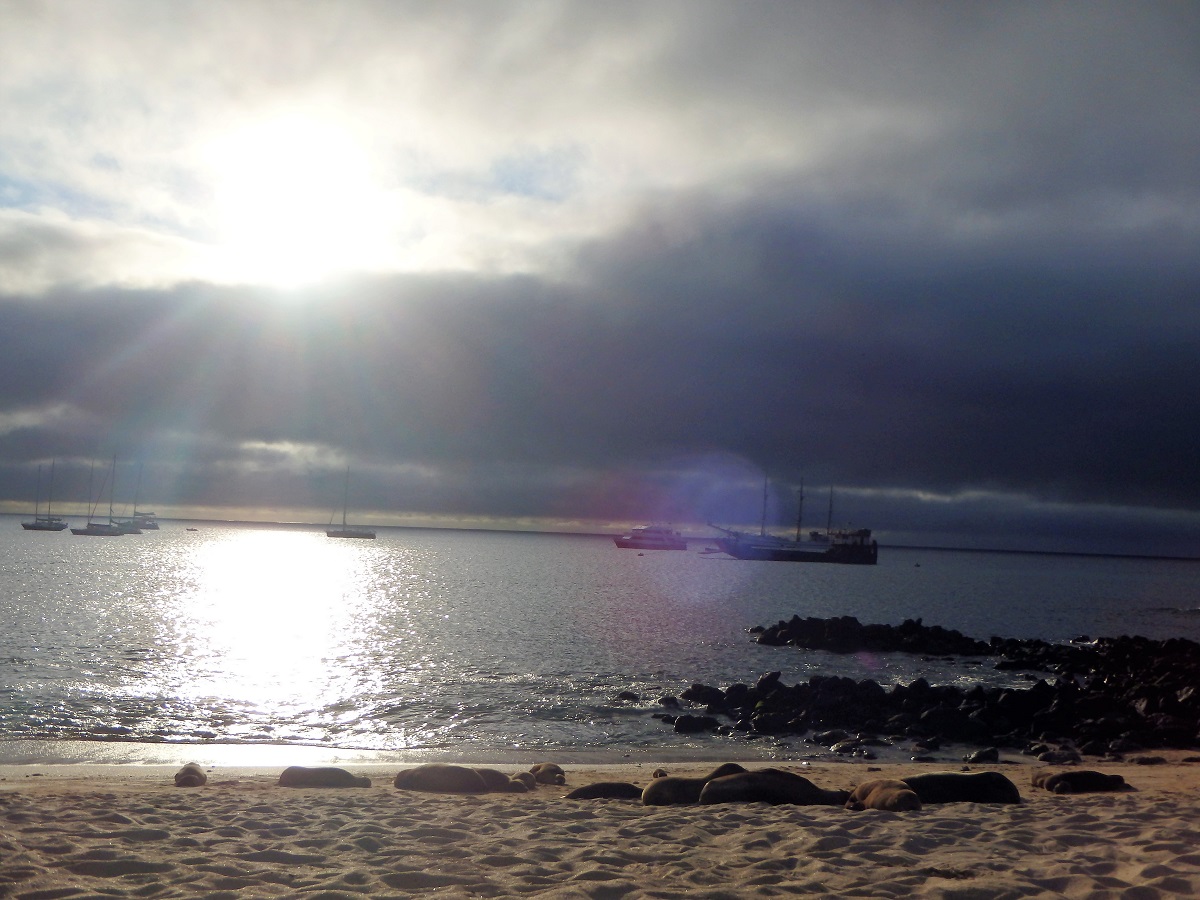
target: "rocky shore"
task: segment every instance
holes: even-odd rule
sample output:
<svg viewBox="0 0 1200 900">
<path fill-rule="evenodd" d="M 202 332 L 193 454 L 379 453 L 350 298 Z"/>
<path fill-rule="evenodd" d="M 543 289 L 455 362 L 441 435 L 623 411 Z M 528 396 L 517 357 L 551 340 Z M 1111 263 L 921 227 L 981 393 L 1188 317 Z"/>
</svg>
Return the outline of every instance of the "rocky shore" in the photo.
<svg viewBox="0 0 1200 900">
<path fill-rule="evenodd" d="M 885 688 L 875 681 L 816 675 L 805 683 L 785 685 L 776 671 L 762 676 L 754 685 L 734 684 L 723 687 L 693 684 L 676 698 L 662 698 L 666 707 L 692 704 L 694 711 L 656 714 L 677 731 L 808 736 L 846 754 L 869 754 L 871 744 L 909 740 L 919 749 L 949 742 L 988 748 L 1014 748 L 1026 753 L 1112 757 L 1160 748 L 1191 749 L 1200 746 L 1200 644 L 1182 639 L 1159 641 L 1141 637 L 1077 638 L 1068 644 L 995 637 L 985 641 L 910 619 L 899 625 L 863 625 L 852 617 L 822 619 L 794 617 L 790 620 L 750 629 L 759 644 L 843 653 L 865 651 L 994 658 L 997 668 L 1029 672 L 1031 686 L 1026 689 L 933 685 L 922 679 Z"/>
</svg>

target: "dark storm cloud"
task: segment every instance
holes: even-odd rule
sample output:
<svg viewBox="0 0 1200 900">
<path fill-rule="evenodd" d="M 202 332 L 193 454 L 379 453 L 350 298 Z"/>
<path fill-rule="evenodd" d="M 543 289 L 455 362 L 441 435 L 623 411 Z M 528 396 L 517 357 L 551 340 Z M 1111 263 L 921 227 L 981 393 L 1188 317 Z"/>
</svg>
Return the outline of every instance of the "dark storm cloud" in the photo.
<svg viewBox="0 0 1200 900">
<path fill-rule="evenodd" d="M 1191 256 L 1177 251 L 1141 256 L 1140 249 L 1077 236 L 1046 249 L 1036 229 L 1023 245 L 1015 236 L 965 246 L 961 239 L 909 219 L 814 213 L 800 195 L 790 207 L 762 200 L 745 209 L 719 211 L 698 227 L 696 207 L 676 212 L 693 223 L 698 235 L 684 245 L 662 246 L 652 235 L 673 229 L 651 223 L 616 251 L 591 261 L 628 296 L 655 300 L 630 335 L 674 335 L 677 354 L 687 354 L 705 409 L 723 422 L 724 440 L 778 468 L 790 457 L 812 463 L 831 458 L 858 483 L 901 483 L 933 489 L 988 485 L 1058 491 L 1075 499 L 1157 500 L 1167 504 L 1194 503 L 1196 484 L 1183 472 L 1197 435 L 1192 419 L 1196 312 L 1190 301 L 1200 276 Z"/>
<path fill-rule="evenodd" d="M 804 197 L 756 196 L 737 206 L 680 201 L 620 238 L 587 249 L 570 285 L 531 278 L 395 277 L 346 284 L 336 294 L 281 301 L 272 291 L 194 287 L 169 292 L 92 292 L 3 306 L 3 382 L 8 408 L 65 402 L 83 413 L 77 447 L 96 441 L 95 422 L 114 440 L 153 441 L 167 435 L 200 435 L 204 443 L 301 443 L 346 448 L 370 460 L 395 459 L 470 474 L 452 508 L 465 512 L 469 493 L 497 512 L 519 494 L 532 497 L 526 469 L 611 473 L 711 454 L 732 454 L 786 481 L 807 477 L 862 489 L 906 488 L 946 494 L 983 489 L 1052 500 L 1190 509 L 1200 501 L 1200 482 L 1191 475 L 1200 429 L 1196 396 L 1198 323 L 1188 301 L 1200 279 L 1190 259 L 1121 258 L 1081 241 L 1075 266 L 1059 249 L 978 246 L 965 253 L 944 235 L 893 222 L 807 214 Z M 662 242 L 674 215 L 687 220 L 689 239 Z M 39 359 L 69 361 L 31 379 Z M 481 492 L 478 475 L 492 471 L 501 485 Z M 545 507 L 525 501 L 522 515 Z M 1091 264 L 1106 255 L 1102 276 Z"/>
</svg>

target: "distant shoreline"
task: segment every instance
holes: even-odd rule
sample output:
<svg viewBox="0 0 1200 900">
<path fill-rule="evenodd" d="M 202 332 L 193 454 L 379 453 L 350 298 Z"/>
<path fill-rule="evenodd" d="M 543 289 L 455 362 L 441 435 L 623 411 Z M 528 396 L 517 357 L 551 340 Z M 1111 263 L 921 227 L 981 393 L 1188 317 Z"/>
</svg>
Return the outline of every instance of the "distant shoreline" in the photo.
<svg viewBox="0 0 1200 900">
<path fill-rule="evenodd" d="M 1200 556 L 1187 556 L 1107 553 L 1099 552 L 977 547 L 957 547 L 934 545 L 880 543 L 880 550 L 902 550 L 1047 556 L 1182 562 L 1200 562 Z M 618 536 L 621 532 L 567 531 L 503 528 L 464 527 L 430 525 L 393 525 L 365 523 L 368 528 L 400 530 L 478 533 L 520 534 L 608 539 Z M 268 530 L 309 531 L 323 531 L 329 525 L 316 523 L 268 521 L 177 518 L 160 518 L 159 522 Z M 697 543 L 714 540 L 715 535 L 684 535 L 686 541 Z"/>
<path fill-rule="evenodd" d="M 959 547 L 930 544 L 892 544 L 880 542 L 881 551 L 900 550 L 1061 557 L 1138 560 L 1172 562 L 1200 562 L 1200 556 L 1187 556 L 1163 554 L 1113 553 L 1090 551 L 1045 550 L 1030 548 Z M 363 527 L 391 530 L 536 535 L 611 539 L 621 534 L 623 529 L 608 531 L 579 531 L 509 528 L 497 528 L 438 525 L 381 524 L 364 522 Z M 258 530 L 298 531 L 302 532 L 323 531 L 329 527 L 329 523 L 265 520 L 239 520 L 161 517 L 157 521 L 164 523 L 213 527 L 231 527 Z M 716 535 L 685 534 L 684 538 L 690 543 L 713 542 Z M 3 513 L 12 519 L 29 518 L 27 513 Z"/>
</svg>

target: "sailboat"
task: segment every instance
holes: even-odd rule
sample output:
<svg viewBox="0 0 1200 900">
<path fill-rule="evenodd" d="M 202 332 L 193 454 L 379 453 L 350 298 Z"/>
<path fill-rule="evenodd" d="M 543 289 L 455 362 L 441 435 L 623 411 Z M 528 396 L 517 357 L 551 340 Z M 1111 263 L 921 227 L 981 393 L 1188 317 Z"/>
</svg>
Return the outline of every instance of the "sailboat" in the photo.
<svg viewBox="0 0 1200 900">
<path fill-rule="evenodd" d="M 112 489 L 110 484 L 109 519 L 106 523 L 93 521 L 96 506 L 100 496 L 103 492 L 103 481 L 97 498 L 97 502 L 90 505 L 87 525 L 82 528 L 71 528 L 72 535 L 82 536 L 118 536 L 129 533 L 113 522 L 112 495 Z M 91 497 L 91 490 L 94 472 L 94 461 L 89 474 L 89 502 Z M 115 469 L 116 461 L 114 456 L 112 467 L 112 479 L 115 480 Z"/>
<path fill-rule="evenodd" d="M 134 534 L 140 534 L 144 530 L 159 530 L 160 527 L 154 512 L 139 512 L 138 507 L 138 502 L 140 495 L 140 485 L 142 477 L 142 468 L 140 465 L 135 493 L 132 516 L 118 518 L 112 521 L 127 533 Z"/>
<path fill-rule="evenodd" d="M 42 531 L 51 531 L 58 532 L 64 530 L 68 527 L 68 523 L 64 518 L 50 515 L 55 461 L 52 460 L 47 502 L 47 510 L 45 515 L 40 515 L 40 486 L 42 470 L 42 465 L 38 467 L 37 491 L 35 495 L 35 515 L 32 521 L 21 522 L 23 530 Z"/>
<path fill-rule="evenodd" d="M 347 538 L 376 539 L 375 531 L 367 528 L 351 527 L 347 526 L 347 512 L 349 468 L 347 466 L 344 485 L 343 510 L 342 524 L 340 529 L 332 528 L 326 530 L 326 536 L 334 538 Z"/>
<path fill-rule="evenodd" d="M 795 540 L 767 534 L 766 527 L 767 483 L 764 479 L 762 526 L 758 536 L 714 526 L 724 535 L 715 541 L 721 551 L 738 559 L 747 560 L 832 563 L 867 565 L 877 565 L 878 548 L 870 529 L 849 530 L 832 528 L 833 489 L 830 490 L 829 517 L 826 532 L 811 531 L 806 540 L 802 533 L 803 485 L 800 493 Z"/>
</svg>

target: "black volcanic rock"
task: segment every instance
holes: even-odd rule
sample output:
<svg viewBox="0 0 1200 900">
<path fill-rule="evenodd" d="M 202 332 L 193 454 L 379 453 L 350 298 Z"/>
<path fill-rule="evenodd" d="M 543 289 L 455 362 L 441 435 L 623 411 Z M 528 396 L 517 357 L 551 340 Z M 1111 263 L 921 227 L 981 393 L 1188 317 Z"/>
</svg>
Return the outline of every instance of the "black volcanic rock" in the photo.
<svg viewBox="0 0 1200 900">
<path fill-rule="evenodd" d="M 934 626 L 924 626 L 921 620 L 906 620 L 899 626 L 861 624 L 856 617 L 847 616 L 827 619 L 792 617 L 791 621 L 779 621 L 776 625 L 751 629 L 758 634 L 757 643 L 775 646 L 790 646 L 844 653 L 863 651 L 884 652 L 904 652 L 934 656 L 955 655 L 990 655 L 993 651 L 988 643 L 967 637 L 956 631 Z"/>
<path fill-rule="evenodd" d="M 923 740 L 945 740 L 989 746 L 1026 747 L 1034 743 L 1074 743 L 1092 753 L 1119 753 L 1129 747 L 1200 748 L 1200 643 L 1179 639 L 1156 641 L 1141 637 L 1078 639 L 1068 644 L 992 637 L 988 643 L 909 619 L 899 626 L 861 624 L 853 616 L 824 619 L 794 617 L 790 620 L 751 629 L 760 644 L 841 652 L 867 651 L 998 658 L 997 668 L 1046 673 L 1056 677 L 1036 680 L 1028 689 L 936 686 L 922 678 L 886 689 L 875 681 L 816 675 L 806 683 L 785 685 L 777 671 L 763 675 L 753 686 L 739 683 L 724 689 L 696 684 L 683 691 L 683 699 L 706 706 L 706 716 L 681 716 L 686 730 L 711 731 L 721 726 L 717 714 L 730 717 L 733 731 L 779 735 L 838 729 L 855 732 L 883 731 Z"/>
</svg>

